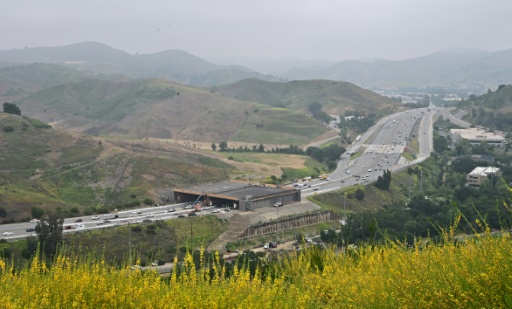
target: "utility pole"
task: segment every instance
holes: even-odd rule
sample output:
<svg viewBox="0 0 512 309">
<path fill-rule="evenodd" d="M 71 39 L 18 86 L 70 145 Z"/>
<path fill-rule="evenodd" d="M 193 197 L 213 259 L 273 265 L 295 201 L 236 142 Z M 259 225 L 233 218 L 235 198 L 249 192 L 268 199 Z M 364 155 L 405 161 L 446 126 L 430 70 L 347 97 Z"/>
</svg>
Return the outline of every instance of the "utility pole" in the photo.
<svg viewBox="0 0 512 309">
<path fill-rule="evenodd" d="M 423 192 L 422 183 L 422 170 L 420 170 L 420 191 Z"/>
<path fill-rule="evenodd" d="M 129 245 L 129 262 L 131 266 L 132 263 L 131 246 L 131 222 L 128 223 L 129 235 L 128 243 Z"/>
</svg>

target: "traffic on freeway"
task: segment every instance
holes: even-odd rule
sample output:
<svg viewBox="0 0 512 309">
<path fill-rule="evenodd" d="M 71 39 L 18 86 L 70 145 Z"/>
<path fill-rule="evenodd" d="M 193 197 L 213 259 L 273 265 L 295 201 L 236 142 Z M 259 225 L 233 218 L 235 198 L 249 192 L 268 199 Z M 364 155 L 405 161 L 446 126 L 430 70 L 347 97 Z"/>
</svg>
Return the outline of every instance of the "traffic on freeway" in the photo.
<svg viewBox="0 0 512 309">
<path fill-rule="evenodd" d="M 302 196 L 307 196 L 319 193 L 326 192 L 357 184 L 365 185 L 374 182 L 386 170 L 395 171 L 403 167 L 420 162 L 429 156 L 433 148 L 432 143 L 432 118 L 440 109 L 434 106 L 410 110 L 393 114 L 382 119 L 365 133 L 359 140 L 354 142 L 340 158 L 336 170 L 323 180 L 318 179 L 309 182 L 302 187 Z M 401 155 L 410 141 L 415 138 L 419 141 L 419 151 L 417 159 L 410 162 Z"/>
<path fill-rule="evenodd" d="M 63 233 L 73 232 L 90 229 L 113 227 L 128 224 L 148 223 L 154 221 L 177 219 L 192 216 L 201 216 L 207 214 L 224 213 L 225 210 L 213 206 L 205 207 L 199 212 L 194 212 L 193 207 L 187 202 L 182 204 L 175 204 L 122 211 L 106 214 L 66 218 L 63 225 L 64 228 Z M 35 236 L 35 227 L 38 221 L 35 219 L 29 222 L 8 224 L 0 225 L 1 238 L 8 239 L 17 239 L 24 238 L 31 235 Z"/>
</svg>

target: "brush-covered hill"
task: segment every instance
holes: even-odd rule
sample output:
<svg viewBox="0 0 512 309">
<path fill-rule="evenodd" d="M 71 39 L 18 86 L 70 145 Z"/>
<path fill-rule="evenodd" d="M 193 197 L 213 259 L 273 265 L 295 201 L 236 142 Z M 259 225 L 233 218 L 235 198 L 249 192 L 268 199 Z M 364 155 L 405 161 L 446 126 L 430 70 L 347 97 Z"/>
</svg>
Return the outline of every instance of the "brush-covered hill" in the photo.
<svg viewBox="0 0 512 309">
<path fill-rule="evenodd" d="M 29 48 L 25 49 L 0 51 L 0 62 L 4 65 L 11 63 L 50 63 L 62 65 L 88 72 L 106 74 L 120 74 L 129 76 L 133 78 L 152 78 L 165 79 L 184 84 L 200 86 L 208 86 L 231 83 L 243 79 L 252 77 L 267 80 L 276 80 L 275 77 L 261 74 L 239 66 L 228 66 L 216 65 L 182 50 L 170 50 L 149 54 L 140 54 L 132 55 L 100 43 L 92 42 L 84 42 L 65 46 Z"/>
<path fill-rule="evenodd" d="M 466 116 L 465 120 L 474 124 L 506 132 L 510 132 L 512 129 L 512 85 L 501 85 L 494 91 L 490 90 L 485 94 L 479 96 L 471 95 L 467 101 L 461 101 L 458 105 L 458 107 L 466 111 Z"/>
<path fill-rule="evenodd" d="M 0 97 L 5 101 L 11 101 L 22 98 L 36 91 L 46 88 L 52 87 L 63 84 L 89 78 L 90 74 L 71 68 L 59 65 L 38 63 L 33 64 L 17 65 L 8 66 L 0 68 Z"/>
<path fill-rule="evenodd" d="M 5 212 L 0 221 L 8 222 L 24 220 L 31 216 L 31 207 L 38 207 L 50 211 L 58 210 L 70 215 L 79 213 L 84 214 L 101 211 L 102 206 L 120 208 L 129 207 L 141 204 L 146 199 L 151 199 L 155 202 L 161 202 L 161 197 L 169 194 L 169 189 L 207 182 L 226 180 L 231 166 L 221 161 L 203 156 L 189 150 L 170 145 L 155 145 L 143 142 L 115 141 L 95 139 L 58 130 L 38 120 L 0 112 L 0 206 Z"/>
<path fill-rule="evenodd" d="M 215 142 L 226 141 L 240 141 L 245 142 L 302 145 L 314 139 L 328 129 L 320 122 L 307 116 L 300 110 L 293 108 L 277 107 L 255 102 L 249 102 L 227 97 L 202 88 L 187 86 L 161 80 L 128 80 L 103 77 L 73 82 L 42 90 L 16 102 L 23 114 L 43 121 L 64 129 L 98 136 L 115 135 L 138 139 L 147 137 Z"/>
<path fill-rule="evenodd" d="M 246 101 L 263 103 L 271 106 L 299 110 L 308 114 L 308 107 L 311 103 L 316 102 L 322 105 L 323 111 L 332 115 L 343 115 L 345 111 L 351 110 L 366 113 L 377 113 L 388 114 L 403 107 L 395 101 L 389 98 L 381 96 L 371 91 L 359 87 L 351 83 L 326 80 L 299 80 L 287 82 L 270 82 L 254 79 L 247 79 L 228 85 L 212 87 L 212 91 L 216 92 L 225 96 Z"/>
</svg>

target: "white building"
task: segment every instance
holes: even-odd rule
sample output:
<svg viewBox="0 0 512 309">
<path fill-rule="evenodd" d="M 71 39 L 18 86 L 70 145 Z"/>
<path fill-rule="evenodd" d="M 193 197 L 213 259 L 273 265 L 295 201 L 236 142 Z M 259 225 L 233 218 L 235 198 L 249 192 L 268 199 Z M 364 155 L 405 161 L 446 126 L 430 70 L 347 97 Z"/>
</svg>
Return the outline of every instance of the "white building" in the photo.
<svg viewBox="0 0 512 309">
<path fill-rule="evenodd" d="M 466 177 L 466 186 L 474 187 L 478 187 L 482 184 L 484 180 L 488 179 L 488 176 L 493 174 L 497 177 L 499 177 L 500 173 L 500 169 L 499 168 L 491 167 L 476 167 L 474 170 L 469 173 Z"/>
<path fill-rule="evenodd" d="M 504 145 L 505 138 L 501 135 L 496 134 L 491 132 L 486 132 L 485 130 L 478 128 L 472 128 L 468 129 L 450 129 L 450 132 L 455 142 L 462 139 L 466 140 L 473 146 L 477 146 L 484 142 L 491 146 L 499 147 L 503 147 Z"/>
</svg>

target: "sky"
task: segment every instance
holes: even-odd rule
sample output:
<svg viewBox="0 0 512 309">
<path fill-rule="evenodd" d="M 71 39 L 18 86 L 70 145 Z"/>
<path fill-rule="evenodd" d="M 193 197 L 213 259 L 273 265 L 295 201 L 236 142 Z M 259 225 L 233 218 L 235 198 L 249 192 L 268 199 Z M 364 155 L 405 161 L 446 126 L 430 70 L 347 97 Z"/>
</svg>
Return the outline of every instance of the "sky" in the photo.
<svg viewBox="0 0 512 309">
<path fill-rule="evenodd" d="M 188 0 L 181 1 L 161 0 L 128 1 L 124 0 L 3 0 L 0 4 L 0 50 L 30 47 L 58 46 L 87 41 L 96 41 L 130 53 L 151 53 L 171 49 L 180 49 L 204 58 L 224 57 L 233 59 L 242 58 L 281 59 L 289 58 L 306 59 L 321 59 L 337 61 L 355 59 L 384 59 L 397 60 L 422 56 L 437 51 L 454 48 L 477 48 L 487 50 L 500 50 L 512 48 L 512 17 L 512 0 L 479 1 L 475 0 L 256 0 Z"/>
</svg>

